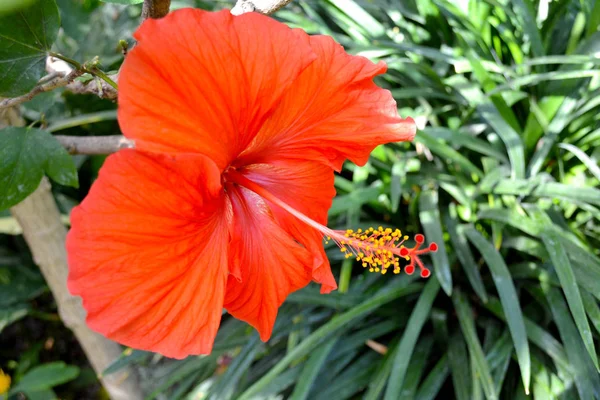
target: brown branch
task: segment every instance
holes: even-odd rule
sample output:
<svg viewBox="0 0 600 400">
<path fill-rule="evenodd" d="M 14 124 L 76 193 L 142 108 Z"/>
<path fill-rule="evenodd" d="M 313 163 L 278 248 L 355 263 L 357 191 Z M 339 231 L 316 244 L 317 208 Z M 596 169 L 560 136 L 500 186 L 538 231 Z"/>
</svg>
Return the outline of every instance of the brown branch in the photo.
<svg viewBox="0 0 600 400">
<path fill-rule="evenodd" d="M 291 0 L 238 0 L 234 7 L 232 8 L 231 13 L 235 15 L 239 15 L 248 12 L 258 12 L 266 15 L 271 14 L 280 9 L 291 2 Z"/>
<path fill-rule="evenodd" d="M 73 82 L 78 77 L 84 73 L 78 70 L 74 70 L 65 76 L 60 76 L 52 78 L 49 80 L 46 78 L 42 78 L 41 82 L 47 81 L 46 83 L 41 83 L 35 87 L 27 94 L 14 98 L 10 98 L 0 101 L 0 110 L 12 107 L 28 101 L 37 95 L 46 92 L 62 87 L 66 86 Z"/>
<path fill-rule="evenodd" d="M 144 0 L 142 12 L 142 20 L 149 18 L 157 19 L 162 18 L 168 14 L 170 6 L 171 0 Z"/>
<path fill-rule="evenodd" d="M 91 136 L 87 137 L 75 136 L 55 135 L 54 137 L 63 145 L 70 154 L 87 154 L 89 155 L 108 154 L 116 152 L 121 149 L 130 148 L 134 148 L 134 142 L 121 135 L 99 136 Z"/>
<path fill-rule="evenodd" d="M 122 354 L 122 348 L 117 344 L 90 330 L 85 323 L 85 312 L 82 306 L 80 297 L 71 296 L 67 288 L 67 277 L 68 273 L 67 256 L 65 247 L 66 229 L 62 223 L 60 214 L 52 195 L 50 183 L 45 177 L 36 191 L 20 203 L 11 208 L 11 212 L 21 227 L 26 241 L 32 253 L 35 262 L 39 267 L 55 299 L 61 319 L 66 326 L 71 329 L 83 349 L 111 399 L 116 400 L 143 400 L 143 395 L 135 372 L 131 367 L 126 367 L 112 374 L 101 376 L 102 372 Z"/>
</svg>

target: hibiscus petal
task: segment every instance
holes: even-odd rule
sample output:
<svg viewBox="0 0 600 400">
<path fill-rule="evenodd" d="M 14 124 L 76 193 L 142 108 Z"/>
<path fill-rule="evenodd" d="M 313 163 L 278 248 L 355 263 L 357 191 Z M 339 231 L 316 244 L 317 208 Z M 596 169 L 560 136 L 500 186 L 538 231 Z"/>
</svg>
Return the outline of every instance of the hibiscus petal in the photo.
<svg viewBox="0 0 600 400">
<path fill-rule="evenodd" d="M 373 83 L 373 77 L 386 72 L 386 65 L 382 62 L 375 64 L 363 57 L 349 55 L 332 38 L 325 36 L 312 36 L 309 41 L 318 58 L 294 82 L 281 99 L 277 108 L 264 125 L 250 148 L 245 151 L 240 162 L 246 163 L 267 162 L 276 158 L 297 157 L 300 153 L 304 158 L 320 161 L 339 171 L 344 160 L 348 158 L 358 165 L 363 165 L 367 162 L 370 152 L 377 146 L 385 143 L 410 140 L 415 136 L 416 128 L 412 119 L 402 119 L 398 117 L 396 104 L 390 92 L 380 88 Z"/>
<path fill-rule="evenodd" d="M 135 139 L 137 149 L 159 152 L 194 152 L 208 155 L 222 169 L 247 146 L 284 92 L 304 69 L 316 58 L 306 35 L 300 35 L 285 25 L 261 14 L 249 13 L 234 18 L 227 10 L 213 13 L 195 9 L 184 9 L 173 12 L 159 20 L 147 19 L 135 34 L 138 43 L 128 55 L 119 75 L 119 121 L 125 136 Z"/>
<path fill-rule="evenodd" d="M 82 297 L 88 324 L 94 330 L 123 344 L 139 349 L 154 351 L 170 357 L 181 358 L 191 354 L 209 354 L 221 319 L 227 272 L 227 253 L 228 231 L 219 171 L 214 163 L 202 155 L 167 156 L 146 154 L 133 150 L 124 150 L 107 158 L 88 196 L 71 214 L 72 227 L 67 238 L 68 259 L 70 271 L 68 285 L 71 292 Z"/>
<path fill-rule="evenodd" d="M 333 170 L 329 167 L 317 162 L 298 159 L 277 159 L 268 164 L 256 164 L 240 169 L 240 173 L 261 186 L 288 205 L 315 221 L 323 225 L 327 225 L 327 214 L 335 195 Z M 312 278 L 321 285 L 321 293 L 328 293 L 336 289 L 337 285 L 331 271 L 330 264 L 323 247 L 323 238 L 321 234 L 276 205 L 268 203 L 278 224 L 290 235 L 309 250 L 313 256 Z"/>
<path fill-rule="evenodd" d="M 233 239 L 230 245 L 230 264 L 237 274 L 231 274 L 228 279 L 224 307 L 236 318 L 245 321 L 257 329 L 262 340 L 266 341 L 270 338 L 279 307 L 289 294 L 307 285 L 311 279 L 312 264 L 310 253 L 291 238 L 274 220 L 267 205 L 262 198 L 246 189 L 234 186 L 227 188 L 233 211 Z"/>
</svg>

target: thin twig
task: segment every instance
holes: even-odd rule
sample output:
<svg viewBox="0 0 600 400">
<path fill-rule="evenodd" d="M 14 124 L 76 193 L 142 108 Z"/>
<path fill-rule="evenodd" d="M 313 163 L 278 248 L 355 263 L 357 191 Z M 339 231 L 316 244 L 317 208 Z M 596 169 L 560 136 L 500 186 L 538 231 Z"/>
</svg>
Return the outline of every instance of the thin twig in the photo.
<svg viewBox="0 0 600 400">
<path fill-rule="evenodd" d="M 169 11 L 171 0 L 144 0 L 142 12 L 142 20 L 149 18 L 158 19 L 163 17 L 167 15 Z"/>
<path fill-rule="evenodd" d="M 79 70 L 74 70 L 65 76 L 61 76 L 50 79 L 47 83 L 43 83 L 36 86 L 27 94 L 14 98 L 5 99 L 0 102 L 0 110 L 3 109 L 12 107 L 28 101 L 37 95 L 46 92 L 62 87 L 66 86 L 73 82 L 78 77 L 84 73 Z M 48 78 L 42 78 L 43 81 Z"/>
<path fill-rule="evenodd" d="M 70 154 L 86 154 L 90 155 L 99 154 L 108 154 L 116 152 L 121 149 L 130 148 L 134 148 L 134 142 L 121 135 L 99 136 L 93 136 L 85 137 L 75 136 L 55 135 L 54 138 L 65 147 Z"/>
</svg>

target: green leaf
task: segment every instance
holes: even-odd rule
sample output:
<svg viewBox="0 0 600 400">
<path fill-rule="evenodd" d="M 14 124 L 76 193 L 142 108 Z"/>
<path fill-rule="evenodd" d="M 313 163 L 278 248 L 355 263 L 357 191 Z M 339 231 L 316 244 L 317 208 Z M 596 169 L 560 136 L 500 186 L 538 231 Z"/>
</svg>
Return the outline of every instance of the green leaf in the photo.
<svg viewBox="0 0 600 400">
<path fill-rule="evenodd" d="M 505 144 L 511 165 L 511 170 L 512 178 L 520 179 L 525 177 L 525 167 L 524 148 L 522 140 L 518 133 L 513 128 L 509 123 L 504 120 L 497 109 L 490 103 L 478 106 L 478 109 L 484 119 L 486 119 L 490 125 L 502 140 Z"/>
<path fill-rule="evenodd" d="M 593 325 L 598 333 L 600 333 L 600 308 L 597 302 L 594 297 L 590 294 L 585 291 L 581 293 L 583 302 L 587 313 Z"/>
<path fill-rule="evenodd" d="M 337 340 L 337 338 L 332 338 L 316 350 L 309 358 L 304 367 L 292 394 L 289 400 L 304 400 L 308 398 L 313 383 L 324 363 L 331 351 Z"/>
<path fill-rule="evenodd" d="M 36 2 L 38 0 L 3 0 L 0 4 L 0 17 L 6 15 L 11 14 L 17 11 L 27 7 Z"/>
<path fill-rule="evenodd" d="M 0 308 L 31 299 L 38 296 L 46 290 L 46 285 L 44 280 L 40 274 L 22 266 L 14 268 L 0 268 L 0 275 L 3 277 L 0 280 Z"/>
<path fill-rule="evenodd" d="M 596 394 L 600 393 L 600 380 L 599 375 L 588 355 L 580 336 L 577 331 L 560 291 L 547 285 L 542 284 L 542 288 L 550 306 L 553 317 L 563 343 L 565 347 L 570 364 L 575 371 L 574 376 L 575 382 L 581 399 L 590 399 L 597 398 Z"/>
<path fill-rule="evenodd" d="M 36 189 L 45 173 L 55 181 L 60 184 L 74 187 L 78 186 L 77 170 L 71 157 L 61 145 L 47 132 L 38 129 L 11 127 L 0 130 L 0 194 L 0 210 L 10 207 L 20 202 Z"/>
<path fill-rule="evenodd" d="M 0 332 L 6 327 L 16 321 L 26 316 L 29 311 L 29 307 L 26 305 L 15 305 L 17 306 L 6 307 L 0 310 Z"/>
<path fill-rule="evenodd" d="M 394 361 L 384 398 L 386 400 L 398 399 L 402 390 L 402 386 L 413 351 L 423 326 L 429 315 L 433 303 L 438 293 L 440 287 L 438 282 L 434 279 L 430 279 L 423 291 L 408 321 L 407 326 L 402 336 Z"/>
<path fill-rule="evenodd" d="M 546 247 L 558 276 L 569 306 L 571 312 L 584 344 L 597 370 L 598 368 L 598 361 L 593 340 L 591 331 L 575 276 L 565 249 L 557 235 L 553 231 L 549 231 L 542 234 L 542 239 Z"/>
<path fill-rule="evenodd" d="M 569 362 L 566 353 L 562 345 L 549 333 L 532 321 L 525 317 L 524 320 L 528 338 L 531 342 L 535 344 L 556 362 L 564 367 L 569 367 Z M 486 308 L 503 320 L 507 319 L 502 309 L 502 305 L 497 298 L 492 297 L 485 305 Z"/>
<path fill-rule="evenodd" d="M 425 379 L 418 392 L 415 400 L 432 400 L 436 399 L 444 382 L 447 378 L 449 373 L 449 368 L 448 355 L 444 354 Z"/>
<path fill-rule="evenodd" d="M 472 287 L 477 295 L 481 298 L 483 302 L 487 302 L 488 296 L 484 286 L 478 266 L 474 258 L 463 231 L 461 227 L 458 226 L 456 219 L 456 208 L 452 205 L 450 209 L 450 213 L 445 213 L 443 220 L 450 237 L 450 240 L 453 246 L 457 256 L 463 268 Z"/>
<path fill-rule="evenodd" d="M 470 305 L 465 297 L 459 290 L 455 290 L 452 297 L 457 316 L 472 360 L 472 372 L 474 376 L 477 375 L 480 377 L 476 381 L 481 383 L 485 395 L 488 400 L 494 400 L 498 399 L 498 391 L 494 384 L 489 366 L 487 362 L 480 342 L 478 338 Z M 477 390 L 474 384 L 474 392 Z"/>
<path fill-rule="evenodd" d="M 18 383 L 10 392 L 15 393 L 22 391 L 27 392 L 35 392 L 50 389 L 55 386 L 68 382 L 76 378 L 79 374 L 79 367 L 68 365 L 61 361 L 40 365 L 30 370 Z"/>
<path fill-rule="evenodd" d="M 426 239 L 429 243 L 434 242 L 438 245 L 438 251 L 431 254 L 436 277 L 446 294 L 451 295 L 452 289 L 452 276 L 450 270 L 450 266 L 445 246 L 438 205 L 438 192 L 434 190 L 428 190 L 421 193 L 419 204 L 420 208 L 419 215 L 421 223 L 423 226 Z"/>
<path fill-rule="evenodd" d="M 427 372 L 427 363 L 429 356 L 433 349 L 433 338 L 429 336 L 425 336 L 421 335 L 419 341 L 415 347 L 410 361 L 403 385 L 400 400 L 413 400 L 415 397 L 423 374 Z M 394 360 L 396 356 L 396 353 L 394 353 Z"/>
<path fill-rule="evenodd" d="M 457 400 L 470 400 L 471 396 L 471 386 L 469 366 L 469 361 L 466 346 L 463 338 L 459 331 L 455 332 L 449 339 L 448 348 L 448 357 L 450 364 L 450 368 L 455 395 Z"/>
<path fill-rule="evenodd" d="M 9 97 L 15 97 L 30 91 L 44 74 L 47 54 L 56 39 L 60 25 L 60 18 L 58 8 L 54 0 L 38 0 L 35 4 L 12 13 L 0 15 L 0 96 Z"/>
<path fill-rule="evenodd" d="M 466 172 L 474 174 L 481 178 L 484 175 L 482 171 L 464 156 L 446 144 L 429 135 L 423 131 L 419 131 L 415 139 L 416 142 L 421 143 L 430 149 L 435 154 L 454 163 Z"/>
<path fill-rule="evenodd" d="M 464 230 L 468 238 L 481 253 L 491 271 L 494 282 L 498 291 L 507 320 L 517 355 L 518 362 L 521 370 L 523 383 L 525 388 L 525 392 L 529 394 L 529 389 L 531 378 L 531 365 L 529 349 L 524 321 L 516 290 L 509 271 L 503 259 L 494 246 L 485 239 L 478 231 L 471 227 Z"/>
<path fill-rule="evenodd" d="M 263 376 L 238 397 L 237 400 L 248 400 L 264 389 L 282 373 L 293 361 L 305 356 L 314 349 L 335 332 L 343 328 L 350 329 L 352 325 L 351 322 L 357 319 L 365 316 L 384 304 L 404 295 L 411 291 L 411 285 L 408 286 L 390 289 L 382 291 L 359 305 L 344 313 L 339 315 L 322 326 L 306 338 L 297 346 L 284 357 Z"/>
</svg>

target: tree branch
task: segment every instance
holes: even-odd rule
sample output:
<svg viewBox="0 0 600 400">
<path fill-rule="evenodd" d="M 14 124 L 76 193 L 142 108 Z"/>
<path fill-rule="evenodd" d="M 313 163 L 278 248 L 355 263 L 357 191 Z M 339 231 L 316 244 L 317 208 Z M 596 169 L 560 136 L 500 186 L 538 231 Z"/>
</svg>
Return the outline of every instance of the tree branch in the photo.
<svg viewBox="0 0 600 400">
<path fill-rule="evenodd" d="M 142 20 L 149 18 L 157 19 L 162 18 L 168 14 L 170 6 L 171 0 L 144 0 L 142 12 Z"/>
<path fill-rule="evenodd" d="M 0 101 L 0 110 L 12 107 L 28 101 L 37 95 L 46 92 L 62 87 L 66 86 L 73 82 L 78 77 L 84 73 L 78 70 L 74 70 L 65 76 L 60 76 L 52 78 L 49 80 L 42 78 L 41 83 L 35 87 L 27 94 L 14 98 L 10 98 Z"/>
<path fill-rule="evenodd" d="M 101 136 L 91 136 L 87 137 L 75 136 L 56 135 L 55 137 L 66 149 L 71 154 L 87 154 L 89 155 L 108 154 L 116 152 L 121 149 L 130 148 L 134 148 L 134 142 L 121 135 Z"/>
<path fill-rule="evenodd" d="M 291 0 L 238 0 L 234 7 L 232 8 L 231 13 L 234 15 L 238 15 L 242 14 L 246 12 L 257 12 L 268 15 L 280 9 L 291 2 Z"/>
<path fill-rule="evenodd" d="M 61 220 L 60 214 L 53 197 L 50 184 L 44 177 L 37 190 L 19 204 L 11 208 L 11 212 L 21 227 L 26 241 L 32 253 L 34 260 L 39 267 L 55 299 L 61 319 L 66 326 L 71 329 L 87 356 L 92 366 L 100 378 L 111 399 L 116 400 L 143 400 L 143 395 L 135 372 L 131 367 L 126 367 L 113 374 L 102 376 L 102 372 L 122 354 L 122 348 L 117 344 L 90 330 L 85 323 L 85 312 L 82 306 L 80 298 L 70 295 L 67 286 L 68 266 L 65 246 L 66 230 Z"/>
</svg>

